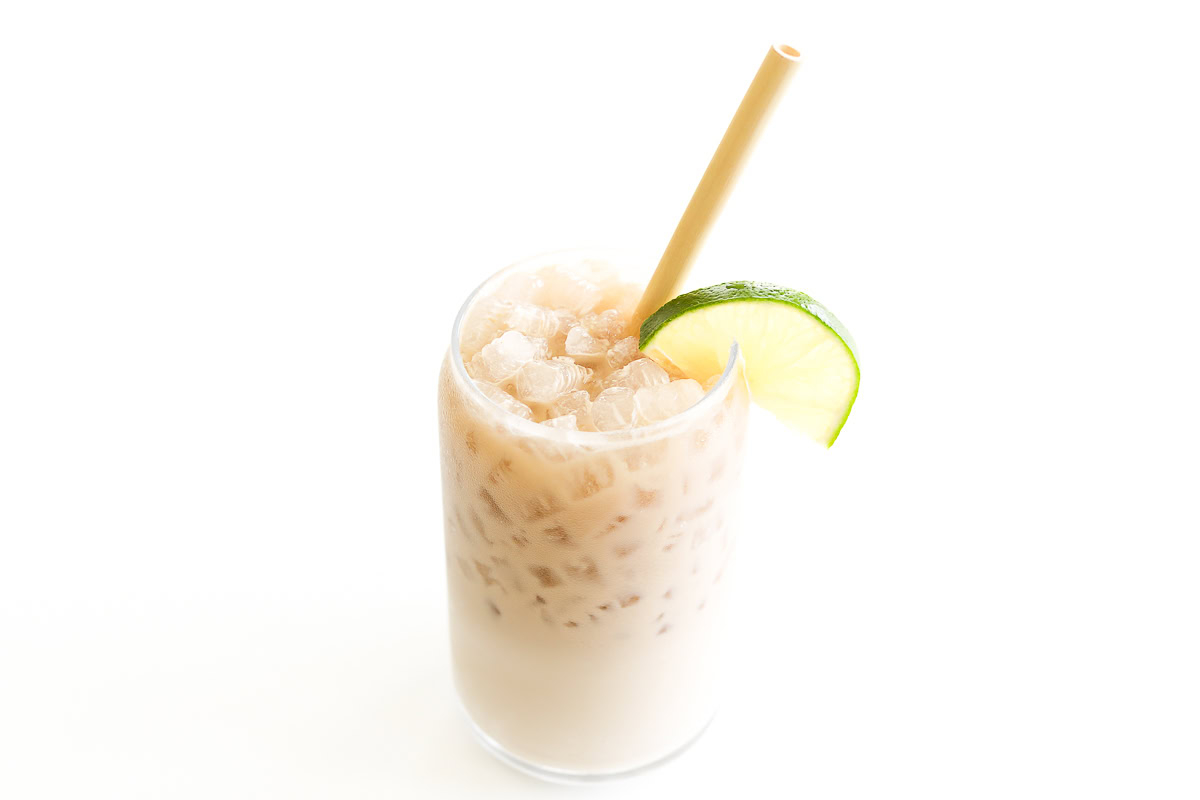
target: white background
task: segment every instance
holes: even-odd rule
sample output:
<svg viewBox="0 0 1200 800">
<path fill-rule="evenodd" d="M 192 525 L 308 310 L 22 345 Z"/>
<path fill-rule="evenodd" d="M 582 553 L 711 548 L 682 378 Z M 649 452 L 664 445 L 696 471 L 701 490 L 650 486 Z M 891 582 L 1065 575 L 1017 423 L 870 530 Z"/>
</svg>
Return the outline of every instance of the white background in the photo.
<svg viewBox="0 0 1200 800">
<path fill-rule="evenodd" d="M 1195 295 L 1200 213 L 1197 23 L 1184 2 L 817 2 L 777 5 L 284 3 L 13 3 L 0 5 L 0 797 L 432 798 L 436 797 L 1195 798 L 1200 792 L 1200 625 Z M 583 791 L 543 785 L 508 770 L 475 746 L 455 706 L 448 671 L 434 376 L 460 299 L 489 272 L 534 252 L 594 244 L 660 251 L 770 42 L 794 44 L 807 58 L 696 267 L 692 286 L 745 277 L 796 286 L 829 305 L 858 338 L 864 375 L 858 404 L 835 448 L 819 453 L 761 414 L 751 430 L 735 639 L 728 650 L 737 682 L 711 732 L 679 761 L 642 779 Z"/>
</svg>

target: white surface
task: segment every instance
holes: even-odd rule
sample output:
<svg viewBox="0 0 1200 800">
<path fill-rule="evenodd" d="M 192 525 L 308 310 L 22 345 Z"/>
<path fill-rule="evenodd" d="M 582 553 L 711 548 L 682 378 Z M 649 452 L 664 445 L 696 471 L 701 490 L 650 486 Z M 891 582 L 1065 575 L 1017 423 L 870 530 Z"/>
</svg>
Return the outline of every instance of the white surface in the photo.
<svg viewBox="0 0 1200 800">
<path fill-rule="evenodd" d="M 487 5 L 375 3 L 4 3 L 0 16 L 0 797 L 312 797 L 1195 797 L 1200 791 L 1195 388 L 1199 63 L 1187 3 L 917 2 L 728 9 L 618 4 Z M 831 306 L 859 339 L 865 375 L 859 402 L 838 444 L 827 455 L 804 450 L 768 418 L 754 420 L 740 559 L 740 632 L 729 653 L 740 682 L 708 736 L 679 762 L 634 782 L 583 791 L 540 785 L 498 765 L 470 740 L 449 688 L 434 405 L 434 369 L 458 301 L 493 268 L 540 250 L 599 244 L 661 249 L 769 41 L 796 44 L 808 58 L 706 249 L 693 285 L 746 276 L 798 286 Z"/>
</svg>

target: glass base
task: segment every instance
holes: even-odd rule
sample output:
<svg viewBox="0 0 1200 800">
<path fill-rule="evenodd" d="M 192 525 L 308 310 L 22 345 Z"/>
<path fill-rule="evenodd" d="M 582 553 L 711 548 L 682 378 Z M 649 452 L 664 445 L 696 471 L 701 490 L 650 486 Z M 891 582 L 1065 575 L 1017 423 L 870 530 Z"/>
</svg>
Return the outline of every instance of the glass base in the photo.
<svg viewBox="0 0 1200 800">
<path fill-rule="evenodd" d="M 473 733 L 483 747 L 500 761 L 521 772 L 548 782 L 569 785 L 592 784 L 632 777 L 649 771 L 659 767 L 674 759 L 692 746 L 702 736 L 712 722 L 712 717 L 702 726 L 698 733 L 677 749 L 663 757 L 646 764 L 622 771 L 594 773 L 563 770 L 541 766 L 524 760 L 512 754 L 487 734 L 466 714 L 467 720 Z"/>
</svg>

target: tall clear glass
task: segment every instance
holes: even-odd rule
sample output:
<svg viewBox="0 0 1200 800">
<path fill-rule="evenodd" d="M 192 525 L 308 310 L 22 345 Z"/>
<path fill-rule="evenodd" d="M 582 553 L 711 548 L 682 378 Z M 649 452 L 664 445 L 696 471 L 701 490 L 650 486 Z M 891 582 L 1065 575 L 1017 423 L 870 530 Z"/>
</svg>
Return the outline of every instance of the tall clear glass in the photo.
<svg viewBox="0 0 1200 800">
<path fill-rule="evenodd" d="M 578 252 L 542 256 L 507 267 L 476 290 L 459 311 L 439 380 L 439 411 L 452 659 L 459 698 L 484 745 L 510 764 L 548 779 L 589 780 L 626 773 L 662 762 L 686 747 L 702 732 L 715 711 L 725 570 L 734 544 L 736 498 L 749 400 L 735 346 L 722 376 L 700 402 L 677 416 L 646 427 L 614 432 L 581 432 L 543 426 L 510 414 L 488 400 L 468 377 L 460 352 L 459 332 L 474 303 L 489 296 L 510 274 L 582 257 Z"/>
</svg>

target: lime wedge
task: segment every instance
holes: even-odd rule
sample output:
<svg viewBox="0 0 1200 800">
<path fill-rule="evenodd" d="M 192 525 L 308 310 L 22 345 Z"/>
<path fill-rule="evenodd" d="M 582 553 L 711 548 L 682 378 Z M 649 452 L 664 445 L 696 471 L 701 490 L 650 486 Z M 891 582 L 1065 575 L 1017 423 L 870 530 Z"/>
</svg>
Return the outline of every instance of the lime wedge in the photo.
<svg viewBox="0 0 1200 800">
<path fill-rule="evenodd" d="M 737 340 L 745 362 L 745 374 L 753 401 L 775 414 L 781 421 L 826 446 L 832 445 L 846 421 L 857 394 L 860 376 L 852 337 L 828 309 L 801 292 L 766 283 L 734 281 L 690 292 L 670 300 L 640 326 L 640 349 L 659 362 L 672 364 L 690 377 L 703 382 L 724 371 L 732 342 Z"/>
</svg>

